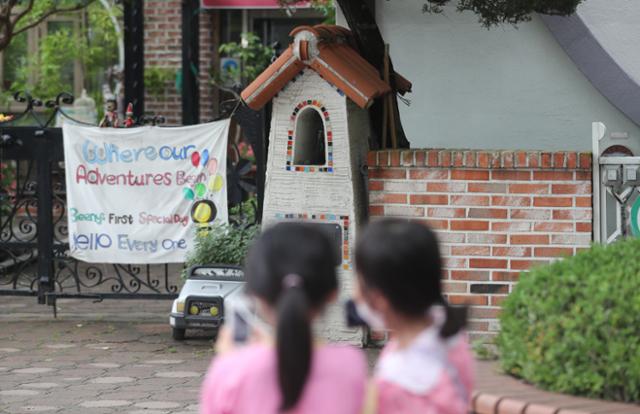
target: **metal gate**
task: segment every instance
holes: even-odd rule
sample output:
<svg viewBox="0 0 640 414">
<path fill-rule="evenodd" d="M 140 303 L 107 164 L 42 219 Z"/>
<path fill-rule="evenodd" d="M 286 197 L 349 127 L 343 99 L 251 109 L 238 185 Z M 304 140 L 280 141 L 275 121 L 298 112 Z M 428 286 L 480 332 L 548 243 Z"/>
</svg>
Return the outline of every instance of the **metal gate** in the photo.
<svg viewBox="0 0 640 414">
<path fill-rule="evenodd" d="M 640 142 L 625 133 L 608 132 L 606 127 L 603 123 L 595 122 L 592 127 L 593 167 L 594 225 L 594 241 L 608 244 L 630 236 L 640 237 Z"/>
<path fill-rule="evenodd" d="M 50 126 L 58 114 L 66 116 L 60 105 L 73 103 L 72 95 L 61 94 L 54 100 L 44 103 L 26 94 L 16 94 L 16 100 L 26 105 L 24 112 L 9 122 L 0 123 L 0 251 L 0 295 L 21 296 L 37 296 L 38 303 L 54 305 L 57 298 L 130 299 L 174 299 L 178 292 L 177 276 L 183 267 L 175 264 L 155 265 L 93 264 L 77 261 L 68 255 L 68 239 L 62 129 Z M 239 110 L 237 120 L 241 125 L 246 124 L 249 130 L 248 136 L 258 160 L 263 158 L 262 142 L 264 136 L 262 114 Z M 258 161 L 258 210 L 260 210 L 264 162 Z M 44 106 L 49 109 L 47 118 L 41 120 L 34 109 Z M 156 117 L 145 117 L 139 124 L 155 123 L 160 120 Z M 238 175 L 237 166 L 231 163 L 228 173 Z M 29 122 L 38 126 L 17 126 Z"/>
</svg>

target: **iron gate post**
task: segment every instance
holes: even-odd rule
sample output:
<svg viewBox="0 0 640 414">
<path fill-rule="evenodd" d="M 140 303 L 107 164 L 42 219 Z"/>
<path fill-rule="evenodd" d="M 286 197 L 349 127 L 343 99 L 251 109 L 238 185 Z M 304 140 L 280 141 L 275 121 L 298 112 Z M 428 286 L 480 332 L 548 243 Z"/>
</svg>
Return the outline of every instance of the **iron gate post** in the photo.
<svg viewBox="0 0 640 414">
<path fill-rule="evenodd" d="M 182 0 L 182 89 L 181 93 L 182 101 L 182 125 L 189 125 L 198 124 L 200 107 L 199 102 L 200 98 L 199 87 L 199 38 L 200 34 L 199 23 L 199 8 L 200 2 L 197 0 Z"/>
<path fill-rule="evenodd" d="M 34 131 L 36 146 L 35 150 L 37 171 L 37 244 L 38 252 L 37 259 L 38 281 L 38 304 L 46 304 L 47 293 L 54 291 L 53 270 L 53 198 L 50 153 L 50 147 L 46 129 L 38 129 Z"/>
<path fill-rule="evenodd" d="M 143 0 L 130 0 L 124 2 L 124 36 L 125 48 L 124 77 L 125 109 L 129 102 L 133 104 L 133 115 L 135 119 L 140 119 L 144 114 L 144 4 Z"/>
</svg>

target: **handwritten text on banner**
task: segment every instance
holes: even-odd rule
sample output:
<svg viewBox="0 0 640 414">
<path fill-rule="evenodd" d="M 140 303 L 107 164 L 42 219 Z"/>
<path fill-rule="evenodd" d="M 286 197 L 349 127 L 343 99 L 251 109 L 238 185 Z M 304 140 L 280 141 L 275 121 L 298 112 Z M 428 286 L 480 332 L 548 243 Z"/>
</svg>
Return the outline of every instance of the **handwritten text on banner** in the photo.
<svg viewBox="0 0 640 414">
<path fill-rule="evenodd" d="M 216 122 L 186 127 L 145 127 L 125 129 L 86 127 L 65 123 L 63 127 L 70 251 L 72 256 L 80 260 L 97 263 L 182 263 L 188 251 L 192 248 L 196 229 L 227 221 L 226 161 L 229 120 Z"/>
</svg>

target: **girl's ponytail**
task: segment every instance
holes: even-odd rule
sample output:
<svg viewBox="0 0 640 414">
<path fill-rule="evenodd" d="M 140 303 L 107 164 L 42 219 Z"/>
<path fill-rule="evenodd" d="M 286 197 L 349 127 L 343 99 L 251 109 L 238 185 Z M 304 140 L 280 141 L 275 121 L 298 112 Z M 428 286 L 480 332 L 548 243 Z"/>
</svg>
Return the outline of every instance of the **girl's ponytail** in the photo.
<svg viewBox="0 0 640 414">
<path fill-rule="evenodd" d="M 282 395 L 281 411 L 285 411 L 294 407 L 300 398 L 304 388 L 311 368 L 312 340 L 312 335 L 310 323 L 310 308 L 308 300 L 304 291 L 300 285 L 302 279 L 296 275 L 287 275 L 283 281 L 286 285 L 277 305 L 277 335 L 276 339 L 278 371 L 278 379 Z"/>
<path fill-rule="evenodd" d="M 276 349 L 279 387 L 281 394 L 281 410 L 286 411 L 296 407 L 302 395 L 311 370 L 312 356 L 312 315 L 321 312 L 329 299 L 336 293 L 338 285 L 335 264 L 335 247 L 324 231 L 313 225 L 291 222 L 278 224 L 264 231 L 251 248 L 245 264 L 245 274 L 248 292 L 264 301 L 277 312 L 276 331 Z"/>
<path fill-rule="evenodd" d="M 444 303 L 445 319 L 440 330 L 440 336 L 443 338 L 448 338 L 458 333 L 466 326 L 468 310 L 466 306 L 456 306 L 454 307 L 450 305 L 445 301 Z"/>
</svg>

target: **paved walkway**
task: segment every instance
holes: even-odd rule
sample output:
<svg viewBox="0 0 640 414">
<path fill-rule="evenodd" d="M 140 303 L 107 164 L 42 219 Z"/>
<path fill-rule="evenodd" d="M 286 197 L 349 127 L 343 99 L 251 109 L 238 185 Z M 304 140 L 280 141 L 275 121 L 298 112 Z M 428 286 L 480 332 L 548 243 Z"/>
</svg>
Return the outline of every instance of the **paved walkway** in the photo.
<svg viewBox="0 0 640 414">
<path fill-rule="evenodd" d="M 111 300 L 96 304 L 88 300 L 59 300 L 58 319 L 54 319 L 50 307 L 35 304 L 35 297 L 13 298 L 0 296 L 0 413 L 26 413 L 39 412 L 73 414 L 129 413 L 156 414 L 197 413 L 198 392 L 202 378 L 213 355 L 211 338 L 200 332 L 182 342 L 173 341 L 167 319 L 171 301 L 135 301 Z M 623 414 L 640 413 L 640 406 L 608 403 L 540 391 L 517 380 L 499 374 L 495 362 L 478 362 L 477 383 L 473 407 L 476 414 L 588 414 L 592 413 Z M 375 358 L 377 351 L 368 351 L 370 362 Z"/>
<path fill-rule="evenodd" d="M 167 318 L 170 301 L 112 301 L 96 304 L 90 301 L 60 300 L 58 319 L 54 320 L 49 307 L 35 304 L 35 298 L 14 298 L 0 297 L 0 413 L 56 412 L 68 414 L 79 413 L 196 413 L 199 387 L 212 355 L 212 339 L 202 335 L 179 343 L 172 340 Z"/>
</svg>

